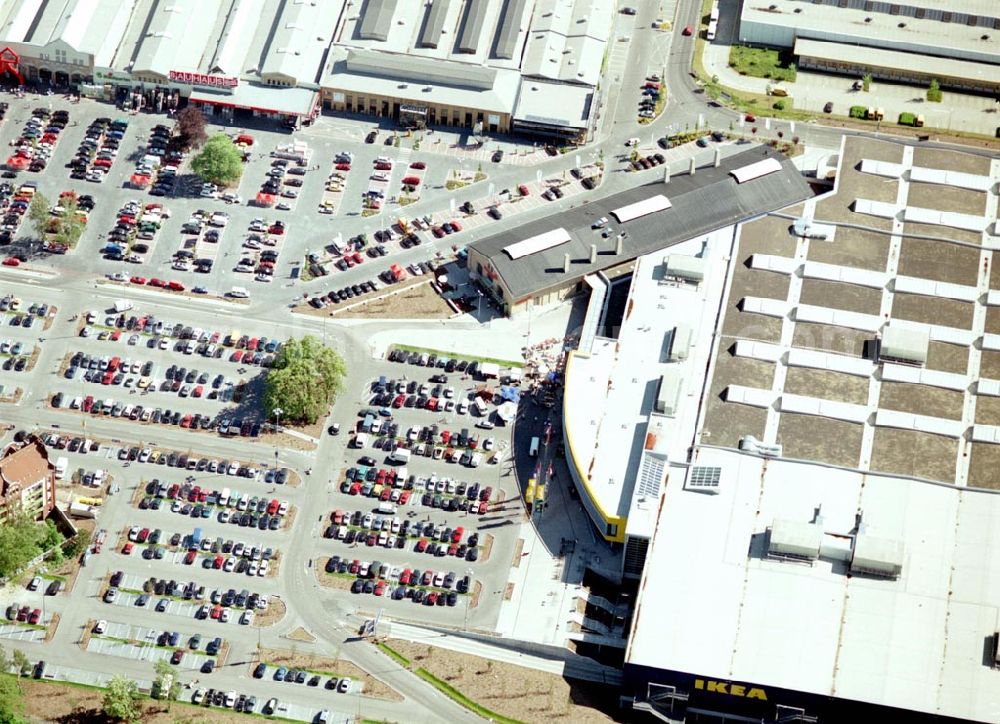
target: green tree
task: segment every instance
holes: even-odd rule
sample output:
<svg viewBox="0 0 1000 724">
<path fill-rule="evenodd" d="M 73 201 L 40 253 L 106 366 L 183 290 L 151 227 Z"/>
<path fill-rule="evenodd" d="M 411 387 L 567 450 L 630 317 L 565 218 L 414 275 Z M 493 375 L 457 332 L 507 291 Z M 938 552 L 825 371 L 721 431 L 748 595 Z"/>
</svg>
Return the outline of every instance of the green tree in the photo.
<svg viewBox="0 0 1000 724">
<path fill-rule="evenodd" d="M 23 710 L 23 692 L 16 678 L 8 674 L 0 674 L 0 724 L 24 724 L 25 720 L 21 715 Z"/>
<path fill-rule="evenodd" d="M 192 170 L 205 181 L 222 186 L 230 186 L 238 181 L 242 173 L 242 154 L 229 137 L 224 134 L 217 134 L 208 140 L 200 152 L 192 161 Z"/>
<path fill-rule="evenodd" d="M 0 527 L 0 576 L 8 577 L 18 572 L 23 566 L 49 548 L 62 542 L 62 537 L 50 521 L 43 524 L 36 523 L 28 516 L 23 514 L 13 518 Z"/>
<path fill-rule="evenodd" d="M 176 700 L 180 693 L 181 686 L 175 675 L 175 669 L 166 659 L 160 659 L 154 665 L 154 671 L 156 675 L 155 686 L 159 692 L 159 698 L 167 700 L 167 711 L 170 711 L 172 701 Z"/>
<path fill-rule="evenodd" d="M 139 694 L 138 687 L 135 681 L 123 675 L 116 675 L 110 680 L 105 691 L 102 703 L 103 712 L 111 718 L 126 722 L 131 722 L 139 720 L 141 716 L 141 708 L 139 704 Z"/>
<path fill-rule="evenodd" d="M 44 238 L 49 221 L 52 217 L 50 211 L 50 201 L 40 192 L 36 192 L 32 197 L 28 210 L 28 217 L 33 227 L 36 234 L 39 238 Z"/>
<path fill-rule="evenodd" d="M 75 246 L 82 236 L 85 229 L 86 224 L 79 212 L 78 204 L 75 198 L 69 198 L 59 204 L 65 210 L 60 216 L 51 218 L 49 229 L 55 242 L 71 248 Z"/>
<path fill-rule="evenodd" d="M 868 92 L 870 88 L 873 78 L 871 73 L 865 73 L 862 78 L 862 87 L 864 92 Z"/>
<path fill-rule="evenodd" d="M 30 662 L 27 656 L 22 651 L 15 649 L 12 655 L 12 661 L 14 665 L 16 677 L 20 677 L 25 670 L 30 666 Z"/>
<path fill-rule="evenodd" d="M 265 380 L 264 395 L 264 407 L 269 418 L 274 417 L 276 410 L 281 410 L 280 419 L 311 424 L 326 413 L 326 408 L 341 390 L 347 367 L 339 354 L 312 336 L 306 336 L 299 340 L 291 339 L 283 346 Z"/>
<path fill-rule="evenodd" d="M 939 83 L 937 79 L 932 79 L 926 93 L 927 100 L 931 102 L 942 102 L 942 92 Z"/>
</svg>

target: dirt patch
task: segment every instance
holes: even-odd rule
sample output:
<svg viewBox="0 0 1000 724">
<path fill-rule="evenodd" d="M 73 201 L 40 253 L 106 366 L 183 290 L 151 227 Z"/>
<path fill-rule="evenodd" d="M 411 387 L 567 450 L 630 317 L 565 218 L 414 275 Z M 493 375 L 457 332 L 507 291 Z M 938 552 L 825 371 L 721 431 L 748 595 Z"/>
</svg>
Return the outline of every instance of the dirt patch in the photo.
<svg viewBox="0 0 1000 724">
<path fill-rule="evenodd" d="M 519 567 L 522 556 L 525 541 L 521 538 L 519 538 L 516 543 L 513 555 L 511 566 L 513 568 Z"/>
<path fill-rule="evenodd" d="M 483 590 L 483 585 L 481 581 L 475 581 L 474 584 L 469 605 L 470 609 L 478 607 L 479 600 Z M 508 584 L 508 588 L 511 589 L 513 584 Z"/>
<path fill-rule="evenodd" d="M 62 722 L 69 724 L 107 721 L 102 712 L 103 690 L 61 683 L 21 679 L 20 685 L 24 694 L 25 713 L 29 721 L 48 722 Z M 174 701 L 168 714 L 166 703 L 144 699 L 141 703 L 142 713 L 139 719 L 144 724 L 173 724 L 179 721 L 212 724 L 245 724 L 247 718 L 242 714 L 230 714 L 225 709 L 214 708 L 210 710 L 194 705 Z"/>
<path fill-rule="evenodd" d="M 18 387 L 12 393 L 0 395 L 0 402 L 12 404 L 17 404 L 20 400 L 23 394 L 23 390 Z"/>
<path fill-rule="evenodd" d="M 890 235 L 846 227 L 839 227 L 836 233 L 835 240 L 831 242 L 812 241 L 808 248 L 808 260 L 878 271 L 885 271 L 890 243 Z"/>
<path fill-rule="evenodd" d="M 316 642 L 316 637 L 311 634 L 302 627 L 297 627 L 285 637 L 293 640 L 311 643 Z"/>
<path fill-rule="evenodd" d="M 358 577 L 347 574 L 342 575 L 338 574 L 329 574 L 325 572 L 324 564 L 317 561 L 315 566 L 316 570 L 316 578 L 322 586 L 333 589 L 346 591 L 350 590 L 352 583 Z"/>
<path fill-rule="evenodd" d="M 316 444 L 308 440 L 304 440 L 296 435 L 292 435 L 283 432 L 279 433 L 271 433 L 264 437 L 258 438 L 258 441 L 265 445 L 282 449 L 291 449 L 303 451 L 311 451 L 316 449 Z M 313 425 L 307 426 L 286 426 L 303 434 L 315 437 L 322 433 L 322 425 L 319 421 Z M 301 482 L 301 478 L 296 471 L 289 469 L 289 478 L 286 485 L 297 487 Z"/>
<path fill-rule="evenodd" d="M 400 290 L 393 289 L 391 293 L 370 299 L 341 310 L 337 309 L 330 311 L 329 315 L 341 318 L 399 319 L 405 318 L 436 319 L 446 319 L 454 316 L 454 312 L 441 296 L 431 286 L 429 280 L 423 279 L 412 285 Z"/>
<path fill-rule="evenodd" d="M 508 601 L 512 600 L 515 584 L 512 582 L 508 582 L 503 595 L 503 600 Z M 481 591 L 481 585 L 480 588 Z"/>
<path fill-rule="evenodd" d="M 48 642 L 52 640 L 60 622 L 60 613 L 53 613 L 47 627 L 44 642 Z"/>
<path fill-rule="evenodd" d="M 785 393 L 797 394 L 864 405 L 868 402 L 869 379 L 831 371 L 800 367 L 792 367 L 787 370 L 784 388 Z"/>
<path fill-rule="evenodd" d="M 961 419 L 964 400 L 964 394 L 959 391 L 916 384 L 882 381 L 879 406 L 885 409 L 957 420 Z"/>
<path fill-rule="evenodd" d="M 825 463 L 857 468 L 861 450 L 863 425 L 817 416 L 782 413 L 779 420 L 777 439 L 783 446 L 785 453 L 788 457 L 820 461 Z"/>
<path fill-rule="evenodd" d="M 282 522 L 282 530 L 291 530 L 298 511 L 297 506 L 290 506 Z"/>
<path fill-rule="evenodd" d="M 486 534 L 485 543 L 482 547 L 482 553 L 480 560 L 484 563 L 489 560 L 495 540 L 495 537 L 491 534 Z"/>
<path fill-rule="evenodd" d="M 309 671 L 314 673 L 349 677 L 355 681 L 361 681 L 363 685 L 363 696 L 396 701 L 400 701 L 404 698 L 390 687 L 349 661 L 335 659 L 297 651 L 262 648 L 259 653 L 259 660 L 268 664 Z"/>
<path fill-rule="evenodd" d="M 954 481 L 959 441 L 945 437 L 916 431 L 882 427 L 875 429 L 871 463 L 870 467 L 874 471 L 882 471 L 951 483 Z"/>
<path fill-rule="evenodd" d="M 253 627 L 262 628 L 272 626 L 283 618 L 286 612 L 287 607 L 283 600 L 275 596 L 271 596 L 268 601 L 268 607 L 264 612 L 254 616 Z"/>
<path fill-rule="evenodd" d="M 588 724 L 614 721 L 613 713 L 617 711 L 618 694 L 616 689 L 589 682 L 571 682 L 558 675 L 437 648 L 425 644 L 393 639 L 388 643 L 392 648 L 412 661 L 414 668 L 423 668 L 480 705 L 502 715 L 524 722 L 570 722 Z"/>
<path fill-rule="evenodd" d="M 882 290 L 850 284 L 816 279 L 805 279 L 802 283 L 799 300 L 803 304 L 807 304 L 860 313 L 877 315 L 880 310 Z"/>
</svg>

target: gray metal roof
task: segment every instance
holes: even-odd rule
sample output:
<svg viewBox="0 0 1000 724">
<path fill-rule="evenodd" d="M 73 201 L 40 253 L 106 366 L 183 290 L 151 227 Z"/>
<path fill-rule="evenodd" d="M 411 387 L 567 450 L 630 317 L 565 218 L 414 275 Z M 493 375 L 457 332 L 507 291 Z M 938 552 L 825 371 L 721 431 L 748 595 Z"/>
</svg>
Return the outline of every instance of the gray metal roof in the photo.
<svg viewBox="0 0 1000 724">
<path fill-rule="evenodd" d="M 420 83 L 481 90 L 487 90 L 494 87 L 499 72 L 493 68 L 431 58 L 358 49 L 351 48 L 348 52 L 345 65 L 348 72 Z"/>
<path fill-rule="evenodd" d="M 397 2 L 396 0 L 367 0 L 362 14 L 362 18 L 357 32 L 361 39 L 370 40 L 386 41 Z"/>
<path fill-rule="evenodd" d="M 459 37 L 457 49 L 459 53 L 477 53 L 479 42 L 482 31 L 489 0 L 468 0 L 462 27 Z"/>
<path fill-rule="evenodd" d="M 418 44 L 419 47 L 432 48 L 437 48 L 441 38 L 447 13 L 449 8 L 450 0 L 434 0 L 432 4 L 427 11 L 424 26 L 421 32 Z"/>
<path fill-rule="evenodd" d="M 496 47 L 495 54 L 497 58 L 512 59 L 520 32 L 520 21 L 523 15 L 527 0 L 507 0 L 496 36 Z"/>
<path fill-rule="evenodd" d="M 686 174 L 672 176 L 669 183 L 656 182 L 633 188 L 497 234 L 473 244 L 470 248 L 488 258 L 516 301 L 549 289 L 562 287 L 573 280 L 616 266 L 642 255 L 665 248 L 708 232 L 797 203 L 812 196 L 813 192 L 789 159 L 763 145 L 729 157 L 717 167 L 699 168 L 694 176 Z M 592 223 L 612 210 L 657 195 L 666 194 L 672 203 L 671 209 L 640 218 L 620 225 L 627 233 L 621 255 L 616 255 L 616 237 L 605 239 L 591 228 Z M 572 238 L 568 243 L 515 261 L 502 251 L 506 246 L 559 227 L 566 228 Z M 782 162 L 782 171 L 738 185 L 729 174 L 731 170 L 765 158 L 776 157 Z M 598 256 L 595 264 L 589 261 L 592 243 L 597 245 Z M 563 272 L 564 256 L 570 254 L 570 271 Z"/>
</svg>

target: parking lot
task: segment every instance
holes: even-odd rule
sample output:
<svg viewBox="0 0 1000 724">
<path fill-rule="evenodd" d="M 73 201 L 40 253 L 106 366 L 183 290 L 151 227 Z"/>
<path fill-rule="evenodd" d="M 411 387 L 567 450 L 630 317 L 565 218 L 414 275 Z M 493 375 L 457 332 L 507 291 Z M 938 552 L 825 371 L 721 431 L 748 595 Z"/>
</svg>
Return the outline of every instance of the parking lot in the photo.
<svg viewBox="0 0 1000 724">
<path fill-rule="evenodd" d="M 145 643 L 146 628 L 221 637 L 245 657 L 274 624 L 308 627 L 314 601 L 353 634 L 357 616 L 385 606 L 387 617 L 488 629 L 496 620 L 501 600 L 491 594 L 506 581 L 521 516 L 515 479 L 505 471 L 511 431 L 496 418 L 500 382 L 462 369 L 377 360 L 320 319 L 289 313 L 292 303 L 345 290 L 337 302 L 389 288 L 398 281 L 389 267 L 402 269 L 401 277 L 434 273 L 441 260 L 509 214 L 540 213 L 559 202 L 542 196 L 553 185 L 570 197 L 586 190 L 570 175 L 491 163 L 487 178 L 454 191 L 445 188 L 455 169 L 474 181 L 476 164 L 440 153 L 332 137 L 318 127 L 300 134 L 309 147 L 303 163 L 283 156 L 290 136 L 274 129 L 244 129 L 253 139 L 239 185 L 225 194 L 204 188 L 190 173 L 190 159 L 164 152 L 174 123 L 159 114 L 128 115 L 126 125 L 106 106 L 85 101 L 70 108 L 43 169 L 10 179 L 10 200 L 26 181 L 55 204 L 65 190 L 93 201 L 82 240 L 72 249 L 41 256 L 18 218 L 4 255 L 25 254 L 21 268 L 0 269 L 4 293 L 19 299 L 18 310 L 0 310 L 0 386 L 25 390 L 6 418 L 19 428 L 46 431 L 52 458 L 67 458 L 67 476 L 57 485 L 64 505 L 86 498 L 107 540 L 90 557 L 73 592 L 58 595 L 45 610 L 63 615 L 49 650 L 71 653 L 94 670 L 116 670 L 131 659 L 139 679 L 150 680 L 152 658 L 169 657 L 177 647 Z M 283 341 L 309 332 L 345 349 L 350 376 L 332 414 L 313 430 L 273 432 L 260 410 L 261 380 Z M 273 692 L 280 715 L 311 720 L 319 707 L 307 684 Z M 216 671 L 225 692 L 257 696 L 253 711 L 261 712 L 274 683 L 238 684 L 235 673 Z M 17 137 L 38 101 L 12 102 L 0 135 L 4 144 Z M 266 596 L 269 608 L 222 605 L 228 590 Z M 177 668 L 184 683 L 196 678 L 205 655 L 188 650 Z M 382 424 L 359 449 L 351 446 L 366 409 Z M 311 252 L 322 253 L 327 275 L 307 282 L 299 275 Z M 92 637 L 84 652 L 74 642 L 88 621 L 108 620 L 109 631 Z M 7 627 L 0 635 L 37 646 L 40 629 Z M 351 514 L 341 537 L 324 537 L 337 510 Z M 274 205 L 255 203 L 268 180 L 277 183 Z M 364 198 L 380 200 L 380 214 L 364 216 Z M 116 594 L 106 601 L 109 576 L 122 571 Z M 337 169 L 337 153 L 351 153 L 350 171 Z M 358 710 L 357 703 L 329 702 L 345 715 Z M 393 400 L 375 399 L 392 380 Z M 335 573 L 325 572 L 333 556 L 340 556 Z M 179 581 L 173 594 L 158 584 Z M 69 103 L 53 97 L 53 111 Z M 391 446 L 409 455 L 398 461 Z"/>
</svg>

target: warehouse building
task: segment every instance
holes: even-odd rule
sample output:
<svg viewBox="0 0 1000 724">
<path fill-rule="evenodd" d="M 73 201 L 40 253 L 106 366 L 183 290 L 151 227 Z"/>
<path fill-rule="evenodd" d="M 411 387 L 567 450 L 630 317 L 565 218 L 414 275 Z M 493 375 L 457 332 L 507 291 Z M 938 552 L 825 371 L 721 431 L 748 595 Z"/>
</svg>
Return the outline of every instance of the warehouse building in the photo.
<svg viewBox="0 0 1000 724">
<path fill-rule="evenodd" d="M 719 165 L 700 168 L 695 174 L 673 175 L 668 182 L 643 185 L 494 235 L 469 246 L 469 267 L 478 283 L 508 315 L 520 314 L 533 306 L 550 304 L 585 289 L 585 277 L 601 272 L 613 279 L 630 271 L 636 258 L 772 210 L 787 206 L 811 195 L 809 188 L 790 160 L 766 147 L 759 147 L 719 160 Z M 746 183 L 739 183 L 734 173 L 762 160 L 770 161 L 770 172 Z M 591 228 L 596 220 L 608 216 L 615 220 L 598 231 Z"/>
<path fill-rule="evenodd" d="M 652 405 L 677 399 L 680 422 L 667 443 L 646 437 L 644 449 L 661 450 L 663 472 L 656 498 L 646 492 L 644 529 L 649 539 L 630 539 L 627 531 L 624 575 L 643 564 L 624 668 L 624 694 L 636 710 L 670 721 L 814 722 L 821 724 L 847 721 L 994 722 L 1000 708 L 1000 619 L 993 573 L 1000 550 L 991 532 L 1000 524 L 1000 159 L 864 138 L 844 138 L 833 191 L 737 225 L 709 335 L 702 330 L 703 311 L 688 325 L 694 329 L 689 354 L 702 378 L 684 378 L 696 422 L 686 413 L 683 390 L 679 398 L 650 383 L 632 390 Z M 663 340 L 660 367 L 674 367 L 666 359 L 675 306 L 663 301 L 662 320 L 640 322 L 646 334 L 619 339 L 617 359 L 643 355 L 649 338 Z M 590 396 L 609 395 L 629 383 L 616 377 L 606 394 L 605 381 L 593 368 Z M 719 267 L 708 253 L 699 284 L 711 287 Z M 594 462 L 594 470 L 615 470 L 613 461 Z M 664 269 L 691 270 L 668 258 Z M 599 445 L 608 455 L 624 456 L 613 446 Z M 574 353 L 566 373 L 572 376 L 579 361 Z M 646 485 L 640 470 L 634 488 Z"/>
<path fill-rule="evenodd" d="M 228 119 L 242 114 L 291 119 L 310 119 L 317 111 L 320 72 L 344 6 L 343 0 L 105 0 L 3 0 L 0 4 L 0 41 L 19 55 L 21 72 L 27 80 L 80 85 L 88 94 L 114 101 L 155 103 L 158 108 L 175 106 L 184 98 Z"/>
<path fill-rule="evenodd" d="M 598 84 L 613 19 L 613 3 L 609 0 L 429 0 L 401 3 L 394 0 L 367 0 L 344 12 L 323 78 L 323 107 L 335 111 L 369 114 L 398 120 L 404 127 L 420 129 L 429 125 L 463 126 L 479 133 L 517 132 L 566 140 L 582 140 L 589 128 L 595 90 Z"/>
<path fill-rule="evenodd" d="M 995 93 L 1000 91 L 1000 6 L 991 0 L 956 0 L 946 3 L 935 0 L 907 0 L 897 3 L 862 0 L 776 0 L 763 3 L 742 3 L 738 39 L 746 44 L 788 48 L 793 51 L 798 67 L 859 77 L 868 72 L 879 79 L 925 85 L 934 77 L 945 87 L 976 92 Z"/>
</svg>

